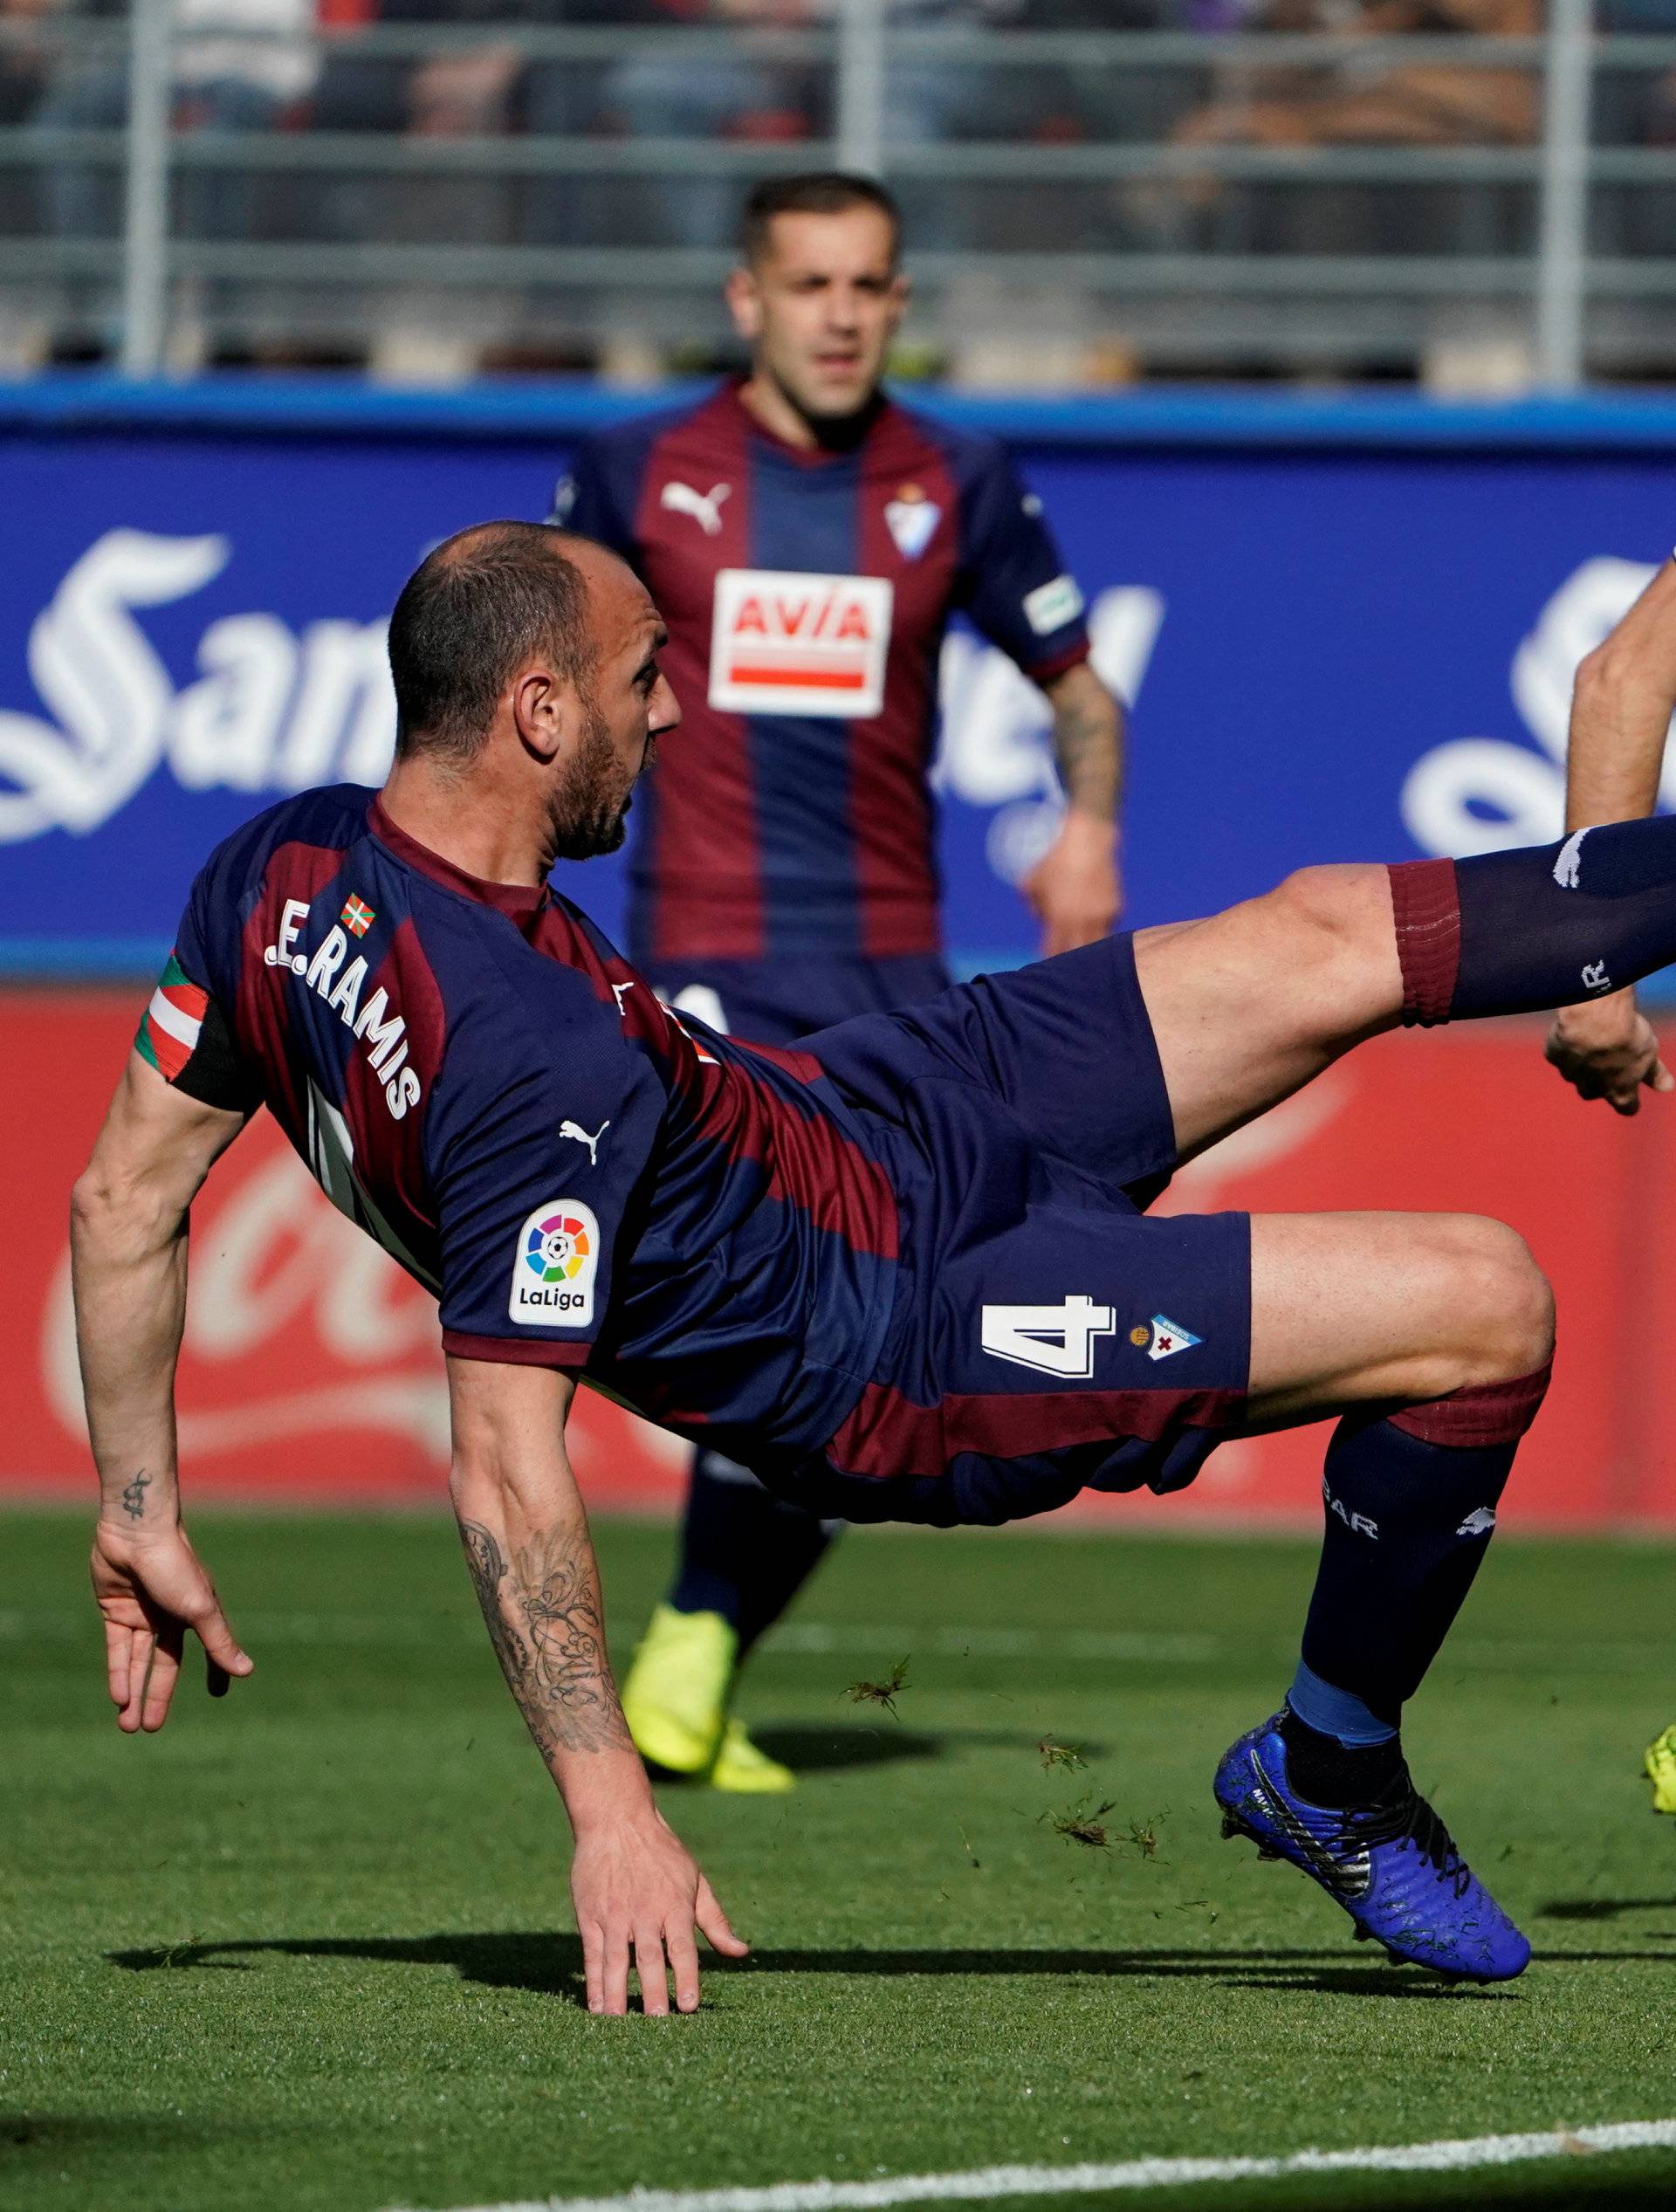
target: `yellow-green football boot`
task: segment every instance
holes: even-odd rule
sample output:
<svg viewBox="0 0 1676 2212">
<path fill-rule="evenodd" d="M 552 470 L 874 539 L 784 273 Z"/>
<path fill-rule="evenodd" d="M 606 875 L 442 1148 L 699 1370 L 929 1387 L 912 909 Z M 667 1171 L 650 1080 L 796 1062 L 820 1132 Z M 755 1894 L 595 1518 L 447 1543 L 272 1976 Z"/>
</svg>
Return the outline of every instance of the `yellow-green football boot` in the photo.
<svg viewBox="0 0 1676 2212">
<path fill-rule="evenodd" d="M 684 1613 L 662 1604 L 655 1611 L 622 1688 L 622 1706 L 635 1746 L 648 1762 L 670 1773 L 706 1780 L 718 1790 L 738 1794 L 780 1794 L 796 1786 L 794 1775 L 753 1744 L 742 1722 L 727 1715 L 738 1654 L 738 1633 L 722 1615 L 712 1611 Z"/>
<path fill-rule="evenodd" d="M 782 1794 L 796 1788 L 796 1777 L 789 1768 L 771 1757 L 752 1741 L 741 1721 L 731 1717 L 725 1724 L 721 1744 L 709 1775 L 710 1784 L 717 1790 L 738 1794 Z"/>
<path fill-rule="evenodd" d="M 1653 1785 L 1652 1809 L 1659 1813 L 1676 1816 L 1676 1723 L 1663 1731 L 1646 1749 L 1644 1757 L 1645 1770 Z"/>
<path fill-rule="evenodd" d="M 629 1731 L 643 1759 L 671 1773 L 697 1776 L 710 1771 L 722 1742 L 738 1649 L 738 1633 L 721 1614 L 710 1610 L 685 1614 L 661 1603 L 655 1610 L 622 1688 L 622 1704 Z"/>
</svg>

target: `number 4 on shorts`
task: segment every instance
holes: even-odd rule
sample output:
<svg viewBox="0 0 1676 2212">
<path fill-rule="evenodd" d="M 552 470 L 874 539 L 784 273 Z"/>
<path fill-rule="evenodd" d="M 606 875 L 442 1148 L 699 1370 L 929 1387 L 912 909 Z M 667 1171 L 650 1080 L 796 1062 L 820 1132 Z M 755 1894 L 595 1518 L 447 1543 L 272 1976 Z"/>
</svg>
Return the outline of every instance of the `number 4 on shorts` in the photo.
<svg viewBox="0 0 1676 2212">
<path fill-rule="evenodd" d="M 1088 1378 L 1093 1374 L 1094 1339 L 1115 1333 L 1115 1315 L 1110 1306 L 1096 1305 L 1087 1295 L 1075 1295 L 1057 1305 L 986 1304 L 982 1309 L 982 1345 L 985 1351 L 1003 1359 L 1066 1378 Z"/>
</svg>

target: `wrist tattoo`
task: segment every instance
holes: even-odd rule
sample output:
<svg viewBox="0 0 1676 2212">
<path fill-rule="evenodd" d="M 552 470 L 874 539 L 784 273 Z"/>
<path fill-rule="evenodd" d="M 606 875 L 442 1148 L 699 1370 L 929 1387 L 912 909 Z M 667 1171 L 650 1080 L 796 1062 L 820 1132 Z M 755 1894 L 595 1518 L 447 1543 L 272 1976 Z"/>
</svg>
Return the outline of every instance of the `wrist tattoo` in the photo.
<svg viewBox="0 0 1676 2212">
<path fill-rule="evenodd" d="M 120 1493 L 120 1501 L 124 1510 L 129 1517 L 137 1520 L 143 1517 L 145 1508 L 144 1494 L 152 1480 L 142 1467 Z"/>
<path fill-rule="evenodd" d="M 560 1530 L 543 1531 L 513 1551 L 510 1565 L 494 1534 L 480 1523 L 461 1522 L 462 1538 L 483 1616 L 499 1664 L 539 1747 L 546 1754 L 557 1749 L 592 1750 L 629 1747 L 629 1739 L 609 1670 L 592 1557 Z"/>
</svg>

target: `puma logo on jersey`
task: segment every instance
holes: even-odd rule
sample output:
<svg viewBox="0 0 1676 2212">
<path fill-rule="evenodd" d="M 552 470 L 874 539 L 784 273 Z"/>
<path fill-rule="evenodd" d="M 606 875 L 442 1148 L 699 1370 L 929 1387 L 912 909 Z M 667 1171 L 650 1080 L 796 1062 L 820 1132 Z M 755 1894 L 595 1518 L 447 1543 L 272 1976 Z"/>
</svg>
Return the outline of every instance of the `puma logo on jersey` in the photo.
<svg viewBox="0 0 1676 2212">
<path fill-rule="evenodd" d="M 731 495 L 731 485 L 725 482 L 716 484 L 708 494 L 702 494 L 681 480 L 670 480 L 663 486 L 659 503 L 663 509 L 696 519 L 706 536 L 714 537 L 721 534 L 723 525 L 719 509 Z"/>
<path fill-rule="evenodd" d="M 1496 1523 L 1496 1514 L 1494 1508 L 1487 1507 L 1473 1509 L 1459 1527 L 1456 1532 L 1459 1536 L 1474 1536 L 1487 1535 L 1493 1530 Z"/>
<path fill-rule="evenodd" d="M 1563 889 L 1573 890 L 1580 887 L 1581 849 L 1583 839 L 1589 833 L 1586 828 L 1573 834 L 1564 842 L 1552 870 L 1553 879 Z"/>
<path fill-rule="evenodd" d="M 610 1125 L 609 1120 L 602 1123 L 598 1131 L 591 1135 L 572 1120 L 566 1119 L 561 1123 L 559 1134 L 561 1139 L 571 1139 L 585 1145 L 589 1152 L 591 1164 L 597 1166 L 597 1145 Z"/>
</svg>

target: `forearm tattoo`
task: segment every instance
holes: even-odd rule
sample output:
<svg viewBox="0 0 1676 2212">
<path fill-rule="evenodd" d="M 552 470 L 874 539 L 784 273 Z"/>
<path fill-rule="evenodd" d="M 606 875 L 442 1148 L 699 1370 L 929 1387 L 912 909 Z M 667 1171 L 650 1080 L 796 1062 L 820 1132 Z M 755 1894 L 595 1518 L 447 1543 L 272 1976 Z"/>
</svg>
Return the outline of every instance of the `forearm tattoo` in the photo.
<svg viewBox="0 0 1676 2212">
<path fill-rule="evenodd" d="M 543 1531 L 513 1551 L 510 1567 L 496 1535 L 478 1522 L 461 1522 L 462 1538 L 483 1616 L 498 1661 L 535 1740 L 545 1755 L 559 1749 L 593 1750 L 630 1747 L 630 1741 L 609 1670 L 594 1570 L 586 1547 L 560 1530 Z"/>
<path fill-rule="evenodd" d="M 131 1519 L 138 1520 L 143 1517 L 145 1508 L 145 1492 L 152 1479 L 142 1467 L 120 1493 L 120 1501 L 125 1512 Z"/>
<path fill-rule="evenodd" d="M 1122 784 L 1122 743 L 1118 714 L 1114 701 L 1090 672 L 1078 670 L 1071 681 L 1055 688 L 1053 698 L 1054 752 L 1067 799 L 1082 810 L 1105 818 L 1116 815 Z"/>
</svg>

